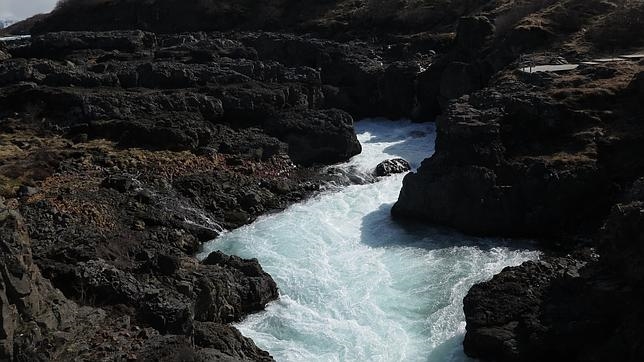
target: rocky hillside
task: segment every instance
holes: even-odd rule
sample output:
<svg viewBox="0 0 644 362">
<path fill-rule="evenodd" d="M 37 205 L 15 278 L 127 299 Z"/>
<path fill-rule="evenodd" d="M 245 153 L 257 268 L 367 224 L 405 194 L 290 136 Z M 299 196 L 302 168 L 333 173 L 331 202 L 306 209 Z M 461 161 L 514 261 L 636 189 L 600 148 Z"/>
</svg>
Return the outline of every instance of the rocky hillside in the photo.
<svg viewBox="0 0 644 362">
<path fill-rule="evenodd" d="M 155 0 L 149 1 L 127 0 L 63 0 L 49 17 L 33 28 L 35 32 L 58 30 L 95 30 L 140 29 L 158 32 L 167 32 L 205 30 L 258 30 L 298 32 L 310 32 L 349 39 L 384 35 L 388 33 L 414 34 L 430 31 L 449 31 L 460 16 L 483 11 L 495 12 L 502 7 L 501 12 L 509 11 L 515 1 L 509 0 L 493 1 L 471 0 L 403 0 L 399 1 L 385 0 L 296 1 L 292 0 L 244 0 L 240 1 L 220 0 L 195 0 L 188 6 L 181 0 Z"/>
<path fill-rule="evenodd" d="M 419 172 L 407 178 L 394 214 L 400 217 L 406 216 L 451 226 L 476 234 L 550 237 L 581 236 L 596 233 L 612 206 L 644 171 L 644 163 L 636 155 L 644 153 L 641 141 L 644 136 L 644 128 L 641 122 L 641 81 L 644 65 L 637 61 L 622 61 L 595 65 L 585 65 L 564 74 L 540 73 L 528 74 L 517 70 L 504 72 L 494 79 L 491 86 L 450 103 L 438 120 L 439 135 L 436 155 L 425 162 Z"/>
<path fill-rule="evenodd" d="M 419 115 L 441 115 L 437 118 L 439 135 L 436 155 L 425 162 L 418 173 L 407 177 L 399 201 L 393 209 L 394 216 L 411 218 L 452 226 L 475 234 L 536 236 L 551 237 L 592 234 L 598 229 L 618 198 L 643 172 L 643 165 L 634 155 L 641 153 L 640 142 L 643 130 L 640 120 L 642 61 L 640 57 L 612 59 L 612 55 L 637 53 L 644 46 L 641 31 L 644 6 L 641 2 L 569 1 L 538 1 L 515 15 L 515 20 L 509 25 L 510 12 L 494 19 L 484 16 L 462 18 L 459 22 L 454 47 L 436 58 L 429 68 L 418 77 Z M 537 72 L 521 71 L 524 66 L 572 64 L 566 72 Z"/>
</svg>

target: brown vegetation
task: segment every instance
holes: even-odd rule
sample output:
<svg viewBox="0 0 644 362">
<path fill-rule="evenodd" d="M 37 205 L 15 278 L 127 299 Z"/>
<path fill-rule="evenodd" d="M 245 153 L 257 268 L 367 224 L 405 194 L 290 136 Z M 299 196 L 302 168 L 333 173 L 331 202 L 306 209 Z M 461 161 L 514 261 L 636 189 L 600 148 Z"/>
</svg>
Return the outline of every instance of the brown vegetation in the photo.
<svg viewBox="0 0 644 362">
<path fill-rule="evenodd" d="M 591 27 L 587 33 L 587 39 L 601 49 L 610 51 L 621 48 L 639 46 L 644 45 L 644 12 L 644 2 L 637 0 L 626 0 L 621 2 L 611 16 L 606 16 L 599 21 L 597 25 Z"/>
</svg>

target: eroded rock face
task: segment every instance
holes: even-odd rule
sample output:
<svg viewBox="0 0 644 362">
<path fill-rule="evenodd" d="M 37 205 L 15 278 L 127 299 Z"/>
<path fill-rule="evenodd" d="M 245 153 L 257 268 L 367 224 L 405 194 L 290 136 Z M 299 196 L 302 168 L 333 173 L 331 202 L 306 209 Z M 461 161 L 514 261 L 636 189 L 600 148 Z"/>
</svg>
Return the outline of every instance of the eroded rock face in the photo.
<svg viewBox="0 0 644 362">
<path fill-rule="evenodd" d="M 505 269 L 490 281 L 474 285 L 464 300 L 464 307 L 467 323 L 467 332 L 464 344 L 466 353 L 472 357 L 501 361 L 539 361 L 543 360 L 600 361 L 616 359 L 628 361 L 637 361 L 644 352 L 643 338 L 637 326 L 644 320 L 641 309 L 642 293 L 642 246 L 644 242 L 642 229 L 643 207 L 641 200 L 631 199 L 615 206 L 604 228 L 599 249 L 599 258 L 595 255 L 575 255 L 576 259 L 547 257 L 540 261 L 524 263 L 520 266 Z"/>
</svg>

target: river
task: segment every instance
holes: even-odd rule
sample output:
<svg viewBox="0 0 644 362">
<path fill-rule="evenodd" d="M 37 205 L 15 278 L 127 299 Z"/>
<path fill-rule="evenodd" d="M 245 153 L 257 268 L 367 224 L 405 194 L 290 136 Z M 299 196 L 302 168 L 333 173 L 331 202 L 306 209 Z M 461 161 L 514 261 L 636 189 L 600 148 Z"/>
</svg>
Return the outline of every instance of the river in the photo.
<svg viewBox="0 0 644 362">
<path fill-rule="evenodd" d="M 247 258 L 257 258 L 265 270 L 273 276 L 280 289 L 280 299 L 268 305 L 266 311 L 250 316 L 236 325 L 244 335 L 252 338 L 259 347 L 268 351 L 278 361 L 467 361 L 461 344 L 466 329 L 461 301 L 473 283 L 488 279 L 505 267 L 538 258 L 539 254 L 529 242 L 470 237 L 441 228 L 401 226 L 390 219 L 390 208 L 397 199 L 404 175 L 394 175 L 372 184 L 333 188 L 305 202 L 293 206 L 282 212 L 261 218 L 252 224 L 227 233 L 205 245 L 201 258 L 214 249 Z M 415 124 L 407 121 L 363 120 L 355 124 L 364 151 L 342 166 L 369 173 L 382 160 L 398 157 L 406 158 L 415 168 L 433 152 L 435 131 L 433 123 Z"/>
</svg>

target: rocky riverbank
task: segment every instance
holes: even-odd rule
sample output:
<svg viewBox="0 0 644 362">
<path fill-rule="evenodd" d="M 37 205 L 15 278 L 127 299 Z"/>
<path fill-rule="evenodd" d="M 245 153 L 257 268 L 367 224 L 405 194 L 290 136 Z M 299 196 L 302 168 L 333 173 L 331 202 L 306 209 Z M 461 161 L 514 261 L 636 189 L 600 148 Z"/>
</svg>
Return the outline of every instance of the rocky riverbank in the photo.
<svg viewBox="0 0 644 362">
<path fill-rule="evenodd" d="M 390 64 L 372 47 L 359 43 L 349 45 L 307 37 L 265 33 L 200 33 L 160 35 L 138 31 L 60 32 L 2 44 L 0 70 L 0 189 L 2 197 L 3 268 L 2 279 L 2 358 L 21 360 L 120 360 L 124 359 L 171 360 L 177 355 L 193 360 L 271 360 L 270 356 L 226 324 L 260 310 L 278 295 L 275 283 L 256 261 L 215 253 L 200 263 L 193 259 L 201 244 L 222 232 L 251 222 L 259 215 L 281 209 L 310 195 L 335 176 L 320 173 L 321 166 L 343 161 L 360 152 L 351 114 L 337 108 L 347 109 L 357 116 L 386 111 L 391 102 L 383 102 L 383 83 L 408 68 Z"/>
<path fill-rule="evenodd" d="M 642 23 L 629 22 L 626 11 L 641 15 L 643 5 L 563 1 L 528 12 L 502 36 L 487 18 L 462 19 L 460 27 L 483 30 L 459 33 L 456 48 L 426 71 L 427 94 L 435 100 L 431 113 L 438 109 L 436 154 L 425 161 L 417 173 L 407 175 L 399 200 L 392 210 L 394 217 L 451 226 L 474 234 L 541 238 L 548 255 L 541 260 L 506 269 L 490 281 L 473 286 L 463 303 L 468 327 L 464 345 L 467 355 L 491 361 L 529 361 L 558 360 L 575 361 L 640 360 L 644 354 L 640 327 L 643 290 L 641 264 L 641 178 L 644 174 L 642 113 L 644 62 L 639 55 L 619 58 L 605 56 L 606 49 L 623 54 L 638 54 L 643 40 L 627 32 Z M 531 72 L 521 69 L 527 64 L 556 64 L 565 60 L 552 58 L 555 52 L 582 64 L 559 72 Z M 561 17 L 564 13 L 575 14 L 575 23 Z M 608 31 L 623 34 L 619 40 Z"/>
</svg>

